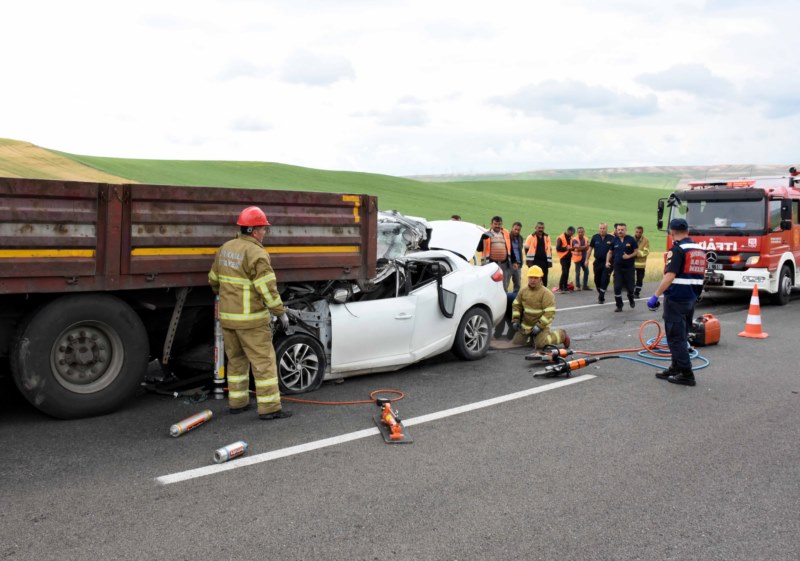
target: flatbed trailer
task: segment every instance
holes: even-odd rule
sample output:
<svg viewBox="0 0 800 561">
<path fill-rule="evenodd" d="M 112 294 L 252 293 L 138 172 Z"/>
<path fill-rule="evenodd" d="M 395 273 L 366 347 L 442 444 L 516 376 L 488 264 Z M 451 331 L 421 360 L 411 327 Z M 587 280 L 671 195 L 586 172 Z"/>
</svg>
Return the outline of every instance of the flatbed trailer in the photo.
<svg viewBox="0 0 800 561">
<path fill-rule="evenodd" d="M 101 414 L 115 410 L 133 396 L 152 357 L 166 362 L 213 338 L 213 294 L 208 287 L 207 274 L 217 248 L 237 234 L 236 218 L 244 206 L 261 206 L 272 224 L 265 242 L 280 284 L 363 283 L 376 275 L 377 200 L 374 196 L 294 191 L 100 183 L 0 178 L 0 358 L 8 358 L 13 379 L 24 396 L 41 411 L 57 417 L 70 418 Z"/>
</svg>

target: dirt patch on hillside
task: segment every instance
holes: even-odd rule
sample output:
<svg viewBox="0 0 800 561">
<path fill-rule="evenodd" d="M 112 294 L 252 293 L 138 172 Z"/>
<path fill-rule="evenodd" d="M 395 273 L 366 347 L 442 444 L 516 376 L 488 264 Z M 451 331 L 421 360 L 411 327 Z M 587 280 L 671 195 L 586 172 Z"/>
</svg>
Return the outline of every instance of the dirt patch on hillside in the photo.
<svg viewBox="0 0 800 561">
<path fill-rule="evenodd" d="M 134 183 L 127 179 L 102 172 L 42 148 L 29 143 L 6 139 L 0 139 L 0 176 L 7 177 L 86 181 L 109 183 Z"/>
</svg>

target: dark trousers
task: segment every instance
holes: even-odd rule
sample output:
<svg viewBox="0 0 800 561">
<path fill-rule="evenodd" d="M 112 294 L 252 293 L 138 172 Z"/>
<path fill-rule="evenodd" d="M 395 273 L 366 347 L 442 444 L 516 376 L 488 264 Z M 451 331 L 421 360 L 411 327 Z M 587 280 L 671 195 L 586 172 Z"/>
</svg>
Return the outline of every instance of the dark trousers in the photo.
<svg viewBox="0 0 800 561">
<path fill-rule="evenodd" d="M 619 309 L 623 307 L 622 289 L 625 288 L 629 299 L 634 299 L 635 277 L 635 271 L 634 267 L 622 267 L 618 265 L 614 267 L 614 293 L 616 305 Z"/>
<path fill-rule="evenodd" d="M 639 297 L 642 288 L 646 270 L 643 266 L 642 268 L 635 268 L 635 296 Z"/>
<path fill-rule="evenodd" d="M 588 270 L 588 266 L 585 259 L 583 261 L 573 262 L 575 266 L 575 280 L 576 288 L 580 289 L 582 286 L 584 289 L 588 289 L 588 277 L 589 279 Z M 583 282 L 581 282 L 581 275 L 583 278 Z"/>
<path fill-rule="evenodd" d="M 528 262 L 528 266 L 535 265 L 539 266 L 543 272 L 543 286 L 547 287 L 548 281 L 548 274 L 550 265 L 546 260 L 542 261 L 535 259 Z"/>
<path fill-rule="evenodd" d="M 599 295 L 600 299 L 604 299 L 609 282 L 610 273 L 609 269 L 607 269 L 605 260 L 595 259 L 593 263 L 594 282 Z"/>
<path fill-rule="evenodd" d="M 664 297 L 663 318 L 665 325 L 665 333 L 669 349 L 671 353 L 673 367 L 680 370 L 691 370 L 692 367 L 688 349 L 688 335 L 693 320 L 695 301 L 677 301 Z"/>
<path fill-rule="evenodd" d="M 570 267 L 572 262 L 569 252 L 565 257 L 561 258 L 560 261 L 562 271 L 559 283 L 559 290 L 566 293 L 569 280 Z"/>
</svg>

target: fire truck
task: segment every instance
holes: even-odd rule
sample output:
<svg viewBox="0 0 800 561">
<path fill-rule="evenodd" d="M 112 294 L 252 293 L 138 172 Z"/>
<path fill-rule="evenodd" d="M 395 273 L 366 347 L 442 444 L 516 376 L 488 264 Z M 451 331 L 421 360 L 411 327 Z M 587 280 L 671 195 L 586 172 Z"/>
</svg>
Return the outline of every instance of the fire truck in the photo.
<svg viewBox="0 0 800 561">
<path fill-rule="evenodd" d="M 799 287 L 798 263 L 800 259 L 800 226 L 799 221 L 800 191 L 793 177 L 754 177 L 735 180 L 715 180 L 690 182 L 688 189 L 676 191 L 668 197 L 658 201 L 658 229 L 663 231 L 665 211 L 668 219 L 685 218 L 689 225 L 689 233 L 693 240 L 705 248 L 707 253 L 707 267 L 704 286 L 705 290 L 733 290 L 752 291 L 754 286 L 768 295 L 773 303 L 783 305 L 788 303 L 793 288 Z M 667 237 L 667 251 L 672 245 L 672 238 Z"/>
</svg>

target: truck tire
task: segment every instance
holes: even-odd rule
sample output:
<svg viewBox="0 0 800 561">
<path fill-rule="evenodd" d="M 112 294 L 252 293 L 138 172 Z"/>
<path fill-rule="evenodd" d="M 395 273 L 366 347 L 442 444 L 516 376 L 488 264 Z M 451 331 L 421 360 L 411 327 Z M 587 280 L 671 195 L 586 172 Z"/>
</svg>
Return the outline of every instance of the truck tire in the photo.
<svg viewBox="0 0 800 561">
<path fill-rule="evenodd" d="M 148 338 L 144 325 L 134 310 L 119 298 L 106 294 L 66 295 L 52 301 L 32 313 L 22 322 L 11 351 L 11 371 L 16 384 L 23 396 L 40 411 L 57 418 L 71 419 L 110 413 L 133 397 L 145 373 L 149 354 Z"/>
<path fill-rule="evenodd" d="M 784 264 L 781 269 L 778 281 L 777 292 L 771 295 L 770 299 L 773 304 L 782 306 L 788 304 L 790 300 L 793 284 L 793 280 L 789 265 Z"/>
<path fill-rule="evenodd" d="M 279 387 L 282 394 L 298 394 L 318 389 L 322 383 L 326 368 L 326 356 L 322 345 L 314 338 L 305 334 L 295 333 L 281 340 L 275 348 Z"/>
<path fill-rule="evenodd" d="M 475 307 L 467 311 L 460 321 L 452 349 L 457 356 L 464 360 L 476 360 L 485 356 L 488 351 L 492 332 L 492 323 L 489 315 L 483 308 Z"/>
</svg>

